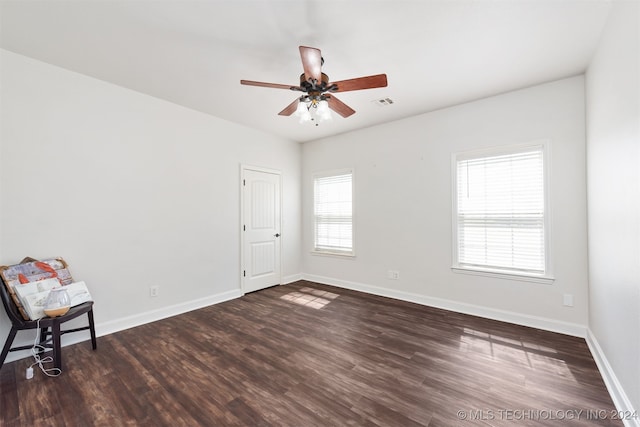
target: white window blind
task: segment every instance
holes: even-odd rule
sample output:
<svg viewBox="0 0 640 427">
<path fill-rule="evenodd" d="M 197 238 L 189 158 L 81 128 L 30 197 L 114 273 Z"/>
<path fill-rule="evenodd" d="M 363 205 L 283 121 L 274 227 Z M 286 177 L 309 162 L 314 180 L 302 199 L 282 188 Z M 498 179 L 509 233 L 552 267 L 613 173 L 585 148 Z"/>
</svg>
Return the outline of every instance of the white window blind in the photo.
<svg viewBox="0 0 640 427">
<path fill-rule="evenodd" d="M 459 156 L 456 161 L 457 201 L 457 264 L 461 267 L 486 269 L 518 274 L 544 275 L 546 271 L 545 224 L 544 146 L 523 147 L 499 154 L 476 156 Z"/>
<path fill-rule="evenodd" d="M 314 181 L 314 204 L 315 226 L 315 239 L 314 250 L 320 252 L 326 252 L 338 254 L 351 255 L 353 251 L 352 201 L 352 172 L 326 176 L 315 176 Z"/>
</svg>

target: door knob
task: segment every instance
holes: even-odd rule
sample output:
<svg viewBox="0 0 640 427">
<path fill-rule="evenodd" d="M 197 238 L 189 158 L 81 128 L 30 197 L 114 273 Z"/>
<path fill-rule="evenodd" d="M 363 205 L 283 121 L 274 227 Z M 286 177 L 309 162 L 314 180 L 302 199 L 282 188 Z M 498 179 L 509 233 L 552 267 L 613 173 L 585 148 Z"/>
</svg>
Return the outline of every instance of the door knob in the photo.
<svg viewBox="0 0 640 427">
<path fill-rule="evenodd" d="M 280 235 L 281 234 L 277 233 L 273 236 L 278 237 L 280 237 Z"/>
</svg>

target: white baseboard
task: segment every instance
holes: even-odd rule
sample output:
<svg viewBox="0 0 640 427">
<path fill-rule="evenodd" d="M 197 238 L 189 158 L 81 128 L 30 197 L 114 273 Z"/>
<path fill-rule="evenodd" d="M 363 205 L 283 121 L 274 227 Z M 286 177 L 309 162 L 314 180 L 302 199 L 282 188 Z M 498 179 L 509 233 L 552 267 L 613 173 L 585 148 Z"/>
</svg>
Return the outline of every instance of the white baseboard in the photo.
<svg viewBox="0 0 640 427">
<path fill-rule="evenodd" d="M 297 274 L 291 275 L 283 277 L 282 280 L 282 284 L 287 284 L 292 283 L 303 279 L 303 275 L 300 273 Z"/>
<path fill-rule="evenodd" d="M 96 323 L 96 336 L 103 336 L 159 320 L 220 303 L 240 297 L 242 294 L 240 289 L 236 289 L 198 299 L 161 308 L 106 322 Z M 63 346 L 70 345 L 89 340 L 90 336 L 89 331 L 84 331 L 63 336 Z M 24 358 L 30 356 L 30 350 L 11 352 L 7 357 L 5 363 Z M 27 332 L 19 331 L 13 346 L 28 345 L 33 342 L 35 336 L 35 332 L 31 332 L 32 337 L 25 341 L 21 335 L 27 334 Z M 86 324 L 86 317 L 81 315 L 81 318 L 69 321 L 69 327 L 80 327 Z"/>
<path fill-rule="evenodd" d="M 524 314 L 464 303 L 386 288 L 374 286 L 332 278 L 307 274 L 303 274 L 303 279 L 315 282 L 363 292 L 447 310 L 515 324 L 583 338 L 586 337 L 587 326 Z"/>
<path fill-rule="evenodd" d="M 102 336 L 156 321 L 223 302 L 240 297 L 242 294 L 240 289 L 235 289 L 206 297 L 145 312 L 107 322 L 96 324 L 96 336 Z"/>
<path fill-rule="evenodd" d="M 617 410 L 623 415 L 628 413 L 631 414 L 640 412 L 640 409 L 634 409 L 632 404 L 624 391 L 606 357 L 596 338 L 590 330 L 588 330 L 586 340 L 588 346 L 602 376 L 606 386 Z M 640 427 L 640 418 L 626 419 L 623 420 L 626 427 Z"/>
</svg>

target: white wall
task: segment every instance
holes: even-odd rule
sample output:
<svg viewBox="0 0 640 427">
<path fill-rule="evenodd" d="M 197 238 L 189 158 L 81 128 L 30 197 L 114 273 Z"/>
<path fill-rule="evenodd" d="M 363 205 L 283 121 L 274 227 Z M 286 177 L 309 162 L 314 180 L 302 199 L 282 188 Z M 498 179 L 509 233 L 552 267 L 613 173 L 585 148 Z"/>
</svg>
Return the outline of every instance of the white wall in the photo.
<svg viewBox="0 0 640 427">
<path fill-rule="evenodd" d="M 283 276 L 297 275 L 300 270 L 300 145 L 110 84 L 2 50 L 2 125 L 0 153 L 0 227 L 0 265 L 19 262 L 25 256 L 37 257 L 62 256 L 69 262 L 74 278 L 86 281 L 96 302 L 95 311 L 98 333 L 104 333 L 240 295 L 240 164 L 246 164 L 282 170 L 283 182 Z M 5 315 L 0 315 L 0 337 L 7 336 L 9 325 Z M 149 298 L 149 285 L 159 285 L 159 297 Z"/>
<path fill-rule="evenodd" d="M 584 78 L 579 76 L 486 99 L 310 143 L 303 145 L 303 270 L 306 278 L 504 320 L 584 336 L 587 323 L 587 261 L 584 96 Z M 453 152 L 532 141 L 545 138 L 551 141 L 551 188 L 553 268 L 556 280 L 552 285 L 452 273 L 451 218 L 451 156 Z M 312 172 L 355 167 L 355 259 L 342 259 L 311 254 L 313 234 Z M 563 307 L 563 294 L 574 295 L 575 307 Z M 400 281 L 386 279 L 388 269 L 400 270 Z"/>
<path fill-rule="evenodd" d="M 639 40 L 640 6 L 639 2 L 614 2 L 601 42 L 586 74 L 587 102 L 587 120 L 589 268 L 590 285 L 589 326 L 593 341 L 601 359 L 601 369 L 610 386 L 615 386 L 618 380 L 623 392 L 612 391 L 620 406 L 631 406 L 640 411 L 640 82 L 640 44 Z"/>
</svg>

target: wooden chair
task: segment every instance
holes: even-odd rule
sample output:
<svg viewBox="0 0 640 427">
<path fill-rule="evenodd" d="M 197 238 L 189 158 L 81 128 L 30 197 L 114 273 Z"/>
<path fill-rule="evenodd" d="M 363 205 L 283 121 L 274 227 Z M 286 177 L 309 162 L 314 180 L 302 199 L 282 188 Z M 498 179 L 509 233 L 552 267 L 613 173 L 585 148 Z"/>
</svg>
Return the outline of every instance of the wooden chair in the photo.
<svg viewBox="0 0 640 427">
<path fill-rule="evenodd" d="M 67 333 L 77 332 L 86 330 L 90 331 L 92 346 L 94 351 L 97 347 L 93 311 L 93 301 L 87 302 L 71 308 L 65 315 L 53 318 L 49 317 L 42 318 L 39 322 L 36 320 L 25 320 L 20 313 L 18 308 L 12 299 L 4 282 L 0 280 L 0 293 L 4 307 L 12 325 L 7 339 L 0 355 L 0 370 L 6 358 L 10 351 L 16 351 L 30 349 L 34 345 L 11 347 L 14 339 L 18 331 L 23 330 L 41 328 L 39 340 L 39 345 L 44 347 L 53 349 L 53 359 L 55 368 L 62 369 L 61 340 L 61 336 Z M 88 325 L 83 327 L 73 329 L 61 330 L 61 325 L 66 322 L 83 315 L 87 313 L 88 321 Z"/>
</svg>

